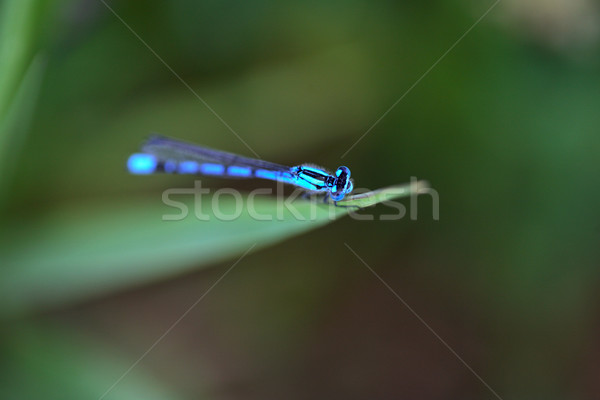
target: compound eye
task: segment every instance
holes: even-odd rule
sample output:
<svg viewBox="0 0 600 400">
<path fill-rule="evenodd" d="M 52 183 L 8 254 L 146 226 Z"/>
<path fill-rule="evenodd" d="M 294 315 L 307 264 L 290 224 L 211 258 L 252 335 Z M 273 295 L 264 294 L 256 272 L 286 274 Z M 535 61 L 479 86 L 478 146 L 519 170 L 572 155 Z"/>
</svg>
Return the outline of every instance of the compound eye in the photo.
<svg viewBox="0 0 600 400">
<path fill-rule="evenodd" d="M 352 190 L 353 186 L 350 180 L 350 169 L 344 166 L 340 166 L 335 172 L 336 178 L 331 195 L 332 200 L 336 201 L 340 201 L 344 198 L 345 194 Z"/>
<path fill-rule="evenodd" d="M 340 166 L 336 171 L 335 175 L 339 178 L 340 177 L 346 176 L 346 178 L 350 178 L 351 173 L 349 168 L 345 166 Z"/>
<path fill-rule="evenodd" d="M 348 193 L 352 192 L 353 188 L 353 184 L 352 181 L 348 180 L 347 186 L 346 187 L 345 192 Z"/>
</svg>

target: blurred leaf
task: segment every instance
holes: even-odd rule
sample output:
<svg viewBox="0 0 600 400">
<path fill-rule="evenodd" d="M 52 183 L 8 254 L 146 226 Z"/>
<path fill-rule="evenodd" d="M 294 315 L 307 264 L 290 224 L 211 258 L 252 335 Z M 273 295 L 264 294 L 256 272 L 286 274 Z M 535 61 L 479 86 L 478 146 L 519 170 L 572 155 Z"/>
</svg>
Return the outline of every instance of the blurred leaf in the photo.
<svg viewBox="0 0 600 400">
<path fill-rule="evenodd" d="M 33 41 L 33 33 L 35 28 L 36 0 L 6 0 L 0 7 L 0 121 L 3 120 L 11 104 L 25 72 L 31 55 L 31 45 Z"/>
<path fill-rule="evenodd" d="M 11 105 L 4 118 L 0 120 L 0 164 L 3 172 L 0 176 L 0 189 L 3 189 L 5 184 L 13 177 L 15 166 L 18 160 L 22 146 L 26 137 L 25 133 L 30 124 L 37 98 L 37 94 L 42 80 L 45 64 L 40 57 L 33 59 L 17 93 Z M 0 206 L 8 199 L 0 194 Z M 8 191 L 0 190 L 0 193 L 8 193 Z"/>
<path fill-rule="evenodd" d="M 73 335 L 72 331 L 55 329 L 44 326 L 27 326 L 17 323 L 10 331 L 3 334 L 0 349 L 3 355 L 0 362 L 4 382 L 0 390 L 0 397 L 8 399 L 99 399 L 120 377 L 132 364 L 134 360 L 120 360 L 110 355 L 112 351 L 99 347 L 98 343 L 91 343 Z M 174 399 L 178 397 L 170 393 L 153 378 L 142 373 L 142 368 L 138 365 L 108 393 L 102 398 L 106 400 L 127 399 Z"/>
<path fill-rule="evenodd" d="M 45 7 L 47 1 L 31 0 L 7 0 L 0 5 L 0 166 L 3 172 L 0 176 L 0 189 L 10 176 L 10 170 L 7 165 L 14 161 L 18 155 L 19 143 L 15 143 L 15 135 L 22 132 L 18 128 L 22 129 L 29 124 L 42 73 L 42 66 L 39 60 L 32 60 L 35 51 L 34 46 L 37 39 L 36 32 L 39 28 L 39 14 Z M 11 156 L 13 160 L 6 160 Z"/>
<path fill-rule="evenodd" d="M 238 256 L 253 246 L 263 247 L 324 225 L 346 214 L 353 209 L 324 204 L 315 197 L 310 201 L 292 201 L 294 197 L 282 198 L 250 195 L 242 201 L 241 195 L 223 191 L 193 200 L 174 199 L 174 194 L 192 194 L 193 189 L 177 189 L 164 202 L 176 208 L 168 208 L 163 204 L 144 201 L 85 207 L 58 212 L 40 221 L 9 224 L 4 232 L 6 239 L 0 245 L 0 262 L 2 266 L 0 288 L 0 307 L 4 313 L 21 312 L 28 309 L 49 306 L 83 298 L 181 273 L 188 270 Z M 407 186 L 403 185 L 356 196 L 344 203 L 365 206 L 411 194 Z M 183 208 L 188 215 L 183 217 Z"/>
</svg>

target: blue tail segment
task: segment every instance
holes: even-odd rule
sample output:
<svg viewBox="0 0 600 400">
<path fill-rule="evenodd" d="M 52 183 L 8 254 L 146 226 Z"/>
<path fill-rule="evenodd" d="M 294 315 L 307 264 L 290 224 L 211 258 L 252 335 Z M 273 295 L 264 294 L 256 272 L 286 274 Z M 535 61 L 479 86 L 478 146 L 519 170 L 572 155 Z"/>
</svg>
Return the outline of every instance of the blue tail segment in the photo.
<svg viewBox="0 0 600 400">
<path fill-rule="evenodd" d="M 312 192 L 329 194 L 333 201 L 340 201 L 354 189 L 350 176 L 350 170 L 344 166 L 339 167 L 334 175 L 318 167 L 306 165 L 290 167 L 257 159 L 253 159 L 160 136 L 153 136 L 142 147 L 143 153 L 135 153 L 130 156 L 127 163 L 128 170 L 133 174 L 150 174 L 160 172 L 180 174 L 206 175 L 239 178 L 259 178 L 287 183 Z"/>
<path fill-rule="evenodd" d="M 178 169 L 178 173 L 181 174 L 195 174 L 199 173 L 199 164 L 193 161 L 184 161 L 180 163 L 179 164 Z"/>
<path fill-rule="evenodd" d="M 224 166 L 220 164 L 209 163 L 199 164 L 199 171 L 201 174 L 208 175 L 223 175 L 225 171 L 225 167 Z"/>
<path fill-rule="evenodd" d="M 155 172 L 158 165 L 158 160 L 153 155 L 140 153 L 135 153 L 130 156 L 127 163 L 128 170 L 133 174 L 151 174 Z"/>
</svg>

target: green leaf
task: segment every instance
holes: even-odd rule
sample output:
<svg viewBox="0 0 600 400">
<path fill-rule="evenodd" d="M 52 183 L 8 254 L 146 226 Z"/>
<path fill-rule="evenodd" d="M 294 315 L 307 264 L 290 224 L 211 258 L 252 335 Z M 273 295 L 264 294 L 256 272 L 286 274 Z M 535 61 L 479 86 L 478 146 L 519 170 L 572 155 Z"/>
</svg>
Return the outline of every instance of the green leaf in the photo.
<svg viewBox="0 0 600 400">
<path fill-rule="evenodd" d="M 48 326 L 36 326 L 13 323 L 10 330 L 3 333 L 0 348 L 3 356 L 0 362 L 0 367 L 4 373 L 3 385 L 0 389 L 0 397 L 8 399 L 98 399 L 105 393 L 104 400 L 130 399 L 176 399 L 177 397 L 151 377 L 143 373 L 143 368 L 139 365 L 116 384 L 117 380 L 125 373 L 135 360 L 123 360 L 112 354 L 111 350 L 99 343 L 91 343 L 89 339 L 84 339 L 67 330 L 52 328 Z"/>
<path fill-rule="evenodd" d="M 4 118 L 0 118 L 0 168 L 3 172 L 0 175 L 0 206 L 6 201 L 9 193 L 3 189 L 13 176 L 20 151 L 26 138 L 27 129 L 29 128 L 34 110 L 45 67 L 45 62 L 39 57 L 33 59 Z"/>
<path fill-rule="evenodd" d="M 416 193 L 424 183 L 411 185 L 399 185 L 351 197 L 338 204 L 352 207 L 336 207 L 315 198 L 310 200 L 252 195 L 244 198 L 237 192 L 218 191 L 212 196 L 190 196 L 194 189 L 177 189 L 168 194 L 165 202 L 142 200 L 112 204 L 87 205 L 57 212 L 43 219 L 28 223 L 18 222 L 6 227 L 5 234 L 6 238 L 0 245 L 0 312 L 12 313 L 56 305 L 163 278 L 239 256 L 254 246 L 261 248 L 325 225 L 355 210 L 356 206 L 366 206 Z M 184 218 L 180 209 L 188 210 Z"/>
<path fill-rule="evenodd" d="M 2 121 L 10 106 L 29 62 L 32 41 L 35 28 L 36 0 L 6 0 L 0 7 L 0 121 Z"/>
<path fill-rule="evenodd" d="M 12 176 L 14 169 L 14 164 L 17 159 L 26 131 L 30 124 L 45 66 L 40 56 L 35 56 L 44 21 L 54 14 L 50 12 L 53 1 L 47 0 L 6 0 L 0 4 L 0 171 L 0 206 L 4 205 L 7 196 L 4 188 Z"/>
<path fill-rule="evenodd" d="M 417 195 L 429 187 L 428 183 L 425 181 L 416 181 L 409 184 L 394 185 L 365 193 L 348 196 L 341 201 L 337 202 L 337 206 L 363 208 L 372 206 L 382 202 L 413 195 Z"/>
</svg>

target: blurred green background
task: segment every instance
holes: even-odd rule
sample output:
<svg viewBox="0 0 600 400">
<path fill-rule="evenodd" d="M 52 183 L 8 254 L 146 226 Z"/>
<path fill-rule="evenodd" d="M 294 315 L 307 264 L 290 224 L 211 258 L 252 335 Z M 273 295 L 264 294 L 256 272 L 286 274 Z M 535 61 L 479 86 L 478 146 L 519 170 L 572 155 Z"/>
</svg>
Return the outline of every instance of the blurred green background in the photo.
<svg viewBox="0 0 600 400">
<path fill-rule="evenodd" d="M 197 1 L 3 0 L 0 4 L 0 288 L 0 391 L 5 399 L 178 399 L 353 398 L 489 399 L 498 398 L 402 304 L 344 244 L 348 245 L 503 399 L 592 399 L 600 391 L 599 292 L 600 188 L 597 184 L 600 116 L 600 5 L 592 0 L 502 0 L 423 78 L 423 74 L 495 3 L 478 1 L 270 2 Z M 233 222 L 161 221 L 163 189 L 193 186 L 193 176 L 130 176 L 124 162 L 151 131 L 251 156 L 241 141 L 179 80 L 174 71 L 263 158 L 291 165 L 308 161 L 331 167 L 348 164 L 358 187 L 373 189 L 418 177 L 429 181 L 440 195 L 440 220 L 433 220 L 429 195 L 419 198 L 418 219 L 359 221 L 346 216 L 331 224 L 325 219 L 301 224 L 291 220 L 257 223 L 245 218 Z M 247 192 L 265 183 L 204 179 L 203 184 L 214 189 L 234 185 Z M 341 160 L 341 156 L 416 82 L 420 82 Z M 366 213 L 377 216 L 395 211 L 381 204 Z M 165 66 L 140 40 L 141 37 L 172 70 Z M 274 204 L 264 197 L 260 207 L 271 209 Z"/>
</svg>

